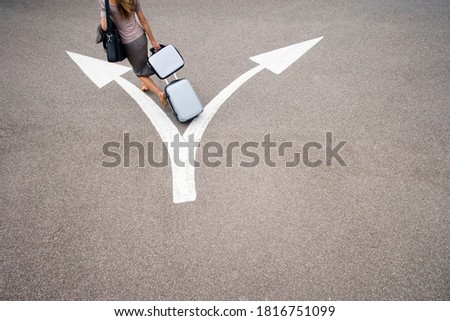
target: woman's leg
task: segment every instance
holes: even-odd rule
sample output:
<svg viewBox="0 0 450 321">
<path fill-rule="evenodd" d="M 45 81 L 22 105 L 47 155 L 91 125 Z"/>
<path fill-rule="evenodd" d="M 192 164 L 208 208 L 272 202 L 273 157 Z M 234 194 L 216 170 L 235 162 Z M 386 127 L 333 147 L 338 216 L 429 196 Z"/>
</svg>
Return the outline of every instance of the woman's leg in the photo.
<svg viewBox="0 0 450 321">
<path fill-rule="evenodd" d="M 141 81 L 140 89 L 145 92 L 147 92 L 149 89 L 148 88 L 142 80 Z"/>
<path fill-rule="evenodd" d="M 147 53 L 147 39 L 145 34 L 144 34 L 134 41 L 128 44 L 124 44 L 125 49 L 127 58 L 130 64 L 132 65 L 134 73 L 138 76 L 141 81 L 141 90 L 145 91 L 149 90 L 157 94 L 164 108 L 167 106 L 167 101 L 165 95 L 149 77 L 155 73 L 153 69 L 148 66 L 147 62 L 148 58 Z"/>
<path fill-rule="evenodd" d="M 151 78 L 142 76 L 143 77 L 139 77 L 142 83 L 146 88 L 146 89 L 151 91 L 158 95 L 159 98 L 164 108 L 168 105 L 165 93 L 161 91 L 157 85 L 155 84 Z M 144 86 L 141 86 L 141 90 L 143 87 Z"/>
</svg>

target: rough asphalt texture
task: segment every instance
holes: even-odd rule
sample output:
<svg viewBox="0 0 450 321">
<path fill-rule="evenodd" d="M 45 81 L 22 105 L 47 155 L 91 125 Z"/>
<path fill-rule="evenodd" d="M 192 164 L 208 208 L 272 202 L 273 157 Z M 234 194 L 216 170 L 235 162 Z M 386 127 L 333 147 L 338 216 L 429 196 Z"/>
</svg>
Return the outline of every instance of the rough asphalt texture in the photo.
<svg viewBox="0 0 450 321">
<path fill-rule="evenodd" d="M 102 145 L 109 141 L 120 141 L 126 132 L 136 141 L 161 143 L 159 136 L 137 104 L 114 82 L 99 90 L 66 54 L 66 50 L 105 60 L 105 53 L 93 42 L 99 15 L 96 1 L 0 1 L 1 138 L 1 263 L 0 300 L 450 300 L 450 5 L 448 1 L 255 1 L 211 1 L 207 0 L 141 1 L 158 41 L 175 44 L 183 54 L 187 65 L 179 74 L 191 80 L 205 105 L 236 77 L 256 66 L 248 57 L 321 36 L 325 39 L 279 76 L 265 70 L 245 84 L 223 105 L 205 132 L 202 142 L 262 141 L 267 132 L 276 142 L 291 141 L 298 147 L 311 140 L 325 144 L 325 132 L 331 131 L 336 141 L 348 141 L 340 153 L 349 166 L 285 168 L 283 158 L 275 169 L 262 164 L 254 168 L 197 168 L 197 201 L 176 206 L 172 201 L 171 168 L 137 168 L 137 153 L 133 153 L 132 168 L 102 168 Z M 123 77 L 138 85 L 138 79 L 130 72 Z M 235 164 L 248 158 L 236 155 Z M 312 155 L 323 158 L 323 150 Z"/>
</svg>

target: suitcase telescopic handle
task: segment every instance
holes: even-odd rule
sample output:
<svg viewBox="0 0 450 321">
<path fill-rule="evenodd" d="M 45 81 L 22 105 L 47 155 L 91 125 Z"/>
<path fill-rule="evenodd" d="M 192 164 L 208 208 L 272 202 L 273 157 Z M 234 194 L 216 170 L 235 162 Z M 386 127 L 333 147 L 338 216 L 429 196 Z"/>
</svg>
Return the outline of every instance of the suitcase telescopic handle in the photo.
<svg viewBox="0 0 450 321">
<path fill-rule="evenodd" d="M 151 48 L 150 51 L 152 55 L 156 53 L 156 52 L 155 48 Z M 167 45 L 160 44 L 160 47 L 161 49 L 165 47 Z"/>
</svg>

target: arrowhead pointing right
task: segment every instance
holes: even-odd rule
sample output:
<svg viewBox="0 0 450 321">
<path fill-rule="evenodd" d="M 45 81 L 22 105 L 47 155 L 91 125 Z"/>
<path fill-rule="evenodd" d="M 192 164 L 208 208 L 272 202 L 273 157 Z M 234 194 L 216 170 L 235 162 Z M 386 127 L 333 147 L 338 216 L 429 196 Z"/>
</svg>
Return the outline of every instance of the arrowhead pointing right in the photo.
<svg viewBox="0 0 450 321">
<path fill-rule="evenodd" d="M 101 88 L 115 79 L 120 76 L 131 70 L 131 68 L 101 60 L 70 52 L 67 51 L 67 53 L 72 59 L 92 81 L 100 88 Z"/>
<path fill-rule="evenodd" d="M 282 72 L 297 60 L 304 54 L 320 41 L 324 37 L 321 37 L 306 41 L 286 47 L 255 56 L 250 58 L 253 61 L 257 63 L 276 74 L 280 74 Z"/>
</svg>

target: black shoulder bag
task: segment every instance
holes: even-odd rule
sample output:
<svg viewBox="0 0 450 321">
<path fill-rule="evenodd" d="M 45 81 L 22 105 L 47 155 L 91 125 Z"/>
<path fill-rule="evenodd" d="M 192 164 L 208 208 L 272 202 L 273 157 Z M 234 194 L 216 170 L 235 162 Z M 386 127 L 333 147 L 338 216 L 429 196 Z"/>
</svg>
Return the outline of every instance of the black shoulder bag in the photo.
<svg viewBox="0 0 450 321">
<path fill-rule="evenodd" d="M 117 62 L 122 61 L 126 58 L 125 51 L 118 32 L 111 19 L 111 16 L 109 0 L 105 0 L 106 16 L 107 21 L 106 42 L 106 48 L 107 58 L 108 62 Z"/>
</svg>

